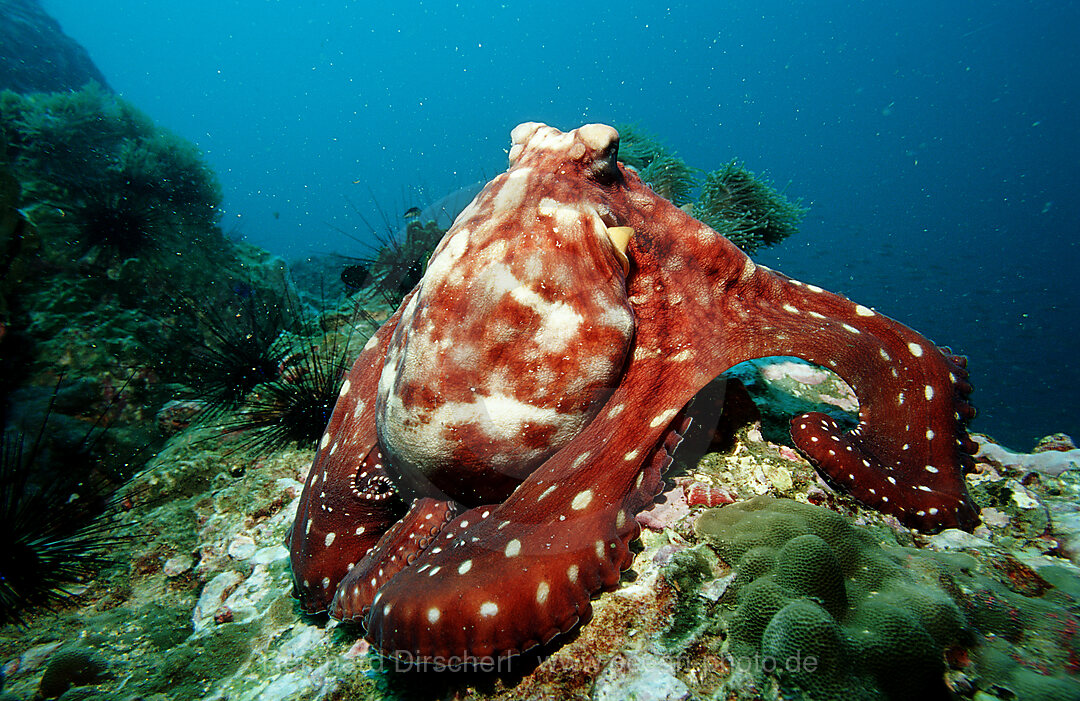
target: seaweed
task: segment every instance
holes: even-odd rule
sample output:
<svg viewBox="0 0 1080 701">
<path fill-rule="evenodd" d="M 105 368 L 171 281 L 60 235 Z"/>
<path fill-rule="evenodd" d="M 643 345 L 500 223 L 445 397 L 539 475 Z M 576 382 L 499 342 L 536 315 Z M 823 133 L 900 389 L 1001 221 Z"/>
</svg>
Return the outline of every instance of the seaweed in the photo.
<svg viewBox="0 0 1080 701">
<path fill-rule="evenodd" d="M 709 173 L 701 187 L 700 197 L 693 207 L 694 216 L 723 235 L 748 253 L 777 244 L 796 232 L 807 211 L 801 204 L 801 200 L 791 201 L 767 181 L 751 172 L 739 160 L 733 160 L 722 168 Z"/>
<path fill-rule="evenodd" d="M 0 139 L 5 145 L 4 156 L 24 185 L 23 199 L 30 202 L 44 202 L 63 208 L 101 192 L 125 191 L 130 196 L 146 197 L 176 215 L 180 221 L 197 227 L 215 224 L 222 195 L 220 185 L 193 145 L 166 129 L 156 126 L 147 116 L 116 95 L 92 83 L 77 92 L 21 95 L 8 91 L 0 92 Z"/>
<path fill-rule="evenodd" d="M 641 178 L 658 194 L 679 206 L 688 207 L 694 216 L 733 242 L 745 252 L 751 254 L 762 248 L 775 245 L 796 232 L 807 210 L 799 200 L 790 200 L 766 179 L 751 172 L 738 160 L 732 160 L 723 167 L 707 174 L 703 181 L 699 180 L 701 171 L 689 165 L 665 146 L 658 137 L 634 124 L 622 124 L 617 127 L 620 134 L 619 160 L 638 171 Z"/>
<path fill-rule="evenodd" d="M 655 192 L 678 206 L 684 205 L 692 201 L 694 192 L 698 186 L 698 175 L 699 171 L 687 165 L 684 160 L 674 155 L 661 154 L 652 159 L 648 166 L 641 170 L 640 176 Z"/>
<path fill-rule="evenodd" d="M 646 168 L 659 156 L 668 155 L 668 151 L 657 136 L 636 124 L 624 123 L 615 126 L 619 134 L 619 161 L 640 171 Z"/>
</svg>

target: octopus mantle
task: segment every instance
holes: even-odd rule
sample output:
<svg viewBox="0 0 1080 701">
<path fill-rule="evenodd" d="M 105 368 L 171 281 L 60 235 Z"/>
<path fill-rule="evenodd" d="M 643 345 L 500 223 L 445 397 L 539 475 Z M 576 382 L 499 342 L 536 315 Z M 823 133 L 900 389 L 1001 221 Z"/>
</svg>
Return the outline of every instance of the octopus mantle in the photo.
<svg viewBox="0 0 1080 701">
<path fill-rule="evenodd" d="M 368 638 L 382 653 L 415 662 L 488 658 L 518 653 L 569 630 L 590 614 L 590 597 L 615 587 L 632 558 L 627 544 L 640 534 L 635 515 L 652 504 L 687 422 L 683 408 L 706 383 L 740 361 L 769 356 L 797 356 L 835 371 L 853 387 L 860 401 L 859 425 L 846 433 L 822 413 L 794 417 L 792 439 L 824 477 L 862 502 L 919 529 L 970 528 L 978 521 L 962 477 L 975 448 L 963 426 L 971 414 L 964 365 L 916 332 L 864 306 L 757 265 L 728 240 L 651 191 L 634 172 L 618 163 L 618 133 L 605 125 L 587 125 L 568 133 L 534 122 L 513 129 L 509 170 L 495 178 L 459 216 L 429 261 L 427 272 L 396 313 L 373 335 L 348 375 L 307 480 L 290 540 L 295 593 L 305 611 L 363 623 Z"/>
</svg>

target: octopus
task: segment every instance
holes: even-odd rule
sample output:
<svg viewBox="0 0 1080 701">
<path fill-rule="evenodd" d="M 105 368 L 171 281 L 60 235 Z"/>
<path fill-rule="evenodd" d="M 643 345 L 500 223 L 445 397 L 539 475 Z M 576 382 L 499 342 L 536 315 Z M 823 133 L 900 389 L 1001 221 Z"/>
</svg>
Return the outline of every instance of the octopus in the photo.
<svg viewBox="0 0 1080 701">
<path fill-rule="evenodd" d="M 514 128 L 508 170 L 492 180 L 457 218 L 432 255 L 422 279 L 383 326 L 371 336 L 346 378 L 307 479 L 290 537 L 294 592 L 303 611 L 361 625 L 367 639 L 380 654 L 415 664 L 503 658 L 543 645 L 589 618 L 592 598 L 617 587 L 632 558 L 629 545 L 641 532 L 635 515 L 652 506 L 689 420 L 686 407 L 704 386 L 740 361 L 771 356 L 795 356 L 833 371 L 851 385 L 859 400 L 858 424 L 847 430 L 823 412 L 793 417 L 790 438 L 825 479 L 862 503 L 917 529 L 971 528 L 979 521 L 964 479 L 976 447 L 964 428 L 972 413 L 965 360 L 867 306 L 755 264 L 737 246 L 648 188 L 633 169 L 618 162 L 619 133 L 608 125 L 590 124 L 566 133 L 536 122 Z"/>
</svg>

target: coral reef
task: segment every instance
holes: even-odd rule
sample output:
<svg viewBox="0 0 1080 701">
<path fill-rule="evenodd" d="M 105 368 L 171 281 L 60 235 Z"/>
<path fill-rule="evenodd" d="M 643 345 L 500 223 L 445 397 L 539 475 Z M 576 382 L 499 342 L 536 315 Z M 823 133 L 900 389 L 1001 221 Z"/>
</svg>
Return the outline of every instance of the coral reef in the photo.
<svg viewBox="0 0 1080 701">
<path fill-rule="evenodd" d="M 271 300 L 284 286 L 282 261 L 248 244 L 228 241 L 216 223 L 221 188 L 194 146 L 156 125 L 122 99 L 93 84 L 73 93 L 20 95 L 12 92 L 0 93 L 0 139 L 4 148 L 0 184 L 0 265 L 6 273 L 0 286 L 0 364 L 4 369 L 0 403 L 19 387 L 51 386 L 58 375 L 89 389 L 63 414 L 91 415 L 127 385 L 112 421 L 118 429 L 129 426 L 142 435 L 145 448 L 153 447 L 155 415 L 177 388 L 167 383 L 187 379 L 192 347 L 205 350 L 215 343 L 213 326 L 201 322 L 193 308 L 202 305 L 222 314 L 234 313 L 246 299 Z M 227 377 L 219 366 L 215 391 L 229 395 L 223 384 L 241 384 L 243 369 Z M 204 362 L 203 382 L 214 383 Z"/>
<path fill-rule="evenodd" d="M 171 360 L 201 331 L 179 301 L 196 295 L 211 304 L 234 293 L 236 279 L 245 279 L 259 295 L 280 279 L 280 263 L 253 247 L 227 242 L 215 222 L 220 188 L 194 147 L 158 127 L 118 97 L 93 84 L 81 91 L 61 94 L 0 94 L 0 270 L 0 431 L 4 432 L 3 517 L 13 546 L 4 551 L 4 621 L 21 617 L 21 610 L 70 602 L 67 593 L 85 590 L 89 575 L 105 570 L 129 544 L 115 522 L 113 494 L 162 439 L 155 426 L 156 414 L 175 389 L 162 381 Z M 76 435 L 66 443 L 82 447 L 59 451 L 57 435 Z M 146 351 L 148 338 L 160 338 L 159 353 Z"/>
<path fill-rule="evenodd" d="M 700 433 L 687 433 L 660 503 L 638 517 L 646 527 L 615 590 L 593 601 L 592 622 L 572 636 L 486 671 L 404 672 L 371 651 L 355 629 L 299 614 L 292 599 L 286 542 L 313 452 L 342 369 L 396 303 L 402 287 L 442 232 L 413 219 L 397 249 L 372 256 L 374 277 L 315 317 L 307 300 L 281 302 L 289 289 L 279 259 L 219 235 L 211 209 L 154 219 L 145 245 L 126 249 L 88 238 L 85 204 L 96 191 L 34 144 L 14 138 L 20 167 L 0 169 L 0 392 L 7 431 L 3 459 L 0 504 L 31 503 L 18 479 L 32 454 L 48 455 L 48 476 L 60 455 L 73 475 L 92 475 L 108 487 L 98 503 L 122 485 L 102 538 L 59 556 L 58 565 L 89 568 L 63 580 L 70 592 L 45 613 L 15 604 L 23 624 L 0 625 L 0 657 L 5 697 L 246 699 L 435 698 L 697 699 L 908 698 L 918 694 L 994 700 L 1079 698 L 1080 476 L 1071 438 L 1053 435 L 1033 454 L 1016 454 L 979 435 L 975 471 L 965 477 L 984 524 L 971 533 L 950 529 L 925 537 L 829 488 L 791 445 L 786 423 L 791 414 L 823 410 L 839 422 L 853 422 L 857 403 L 850 387 L 827 371 L 790 359 L 747 362 L 727 373 L 747 387 L 756 407 L 720 380 L 718 398 L 698 397 Z M 156 146 L 137 147 L 132 117 L 109 96 L 74 100 L 96 106 L 105 135 L 113 120 L 128 121 L 99 154 L 56 140 L 84 163 L 119 163 L 128 176 L 151 171 L 169 158 Z M 622 156 L 650 173 L 656 188 L 674 187 L 687 171 L 628 129 Z M 162 209 L 203 200 L 204 185 L 158 193 L 145 179 L 135 195 L 114 180 L 99 195 L 123 209 L 133 196 Z M 109 427 L 90 464 L 61 449 L 59 433 L 81 442 L 100 414 Z M 67 378 L 56 395 L 46 449 L 35 450 L 30 407 L 47 402 L 58 373 Z M 164 447 L 137 476 L 123 466 L 131 450 L 163 441 Z M 54 497 L 29 509 L 54 514 L 73 492 L 57 489 Z M 180 263 L 172 262 L 176 239 L 196 231 Z M 309 417 L 304 434 L 274 433 L 276 421 L 298 425 Z M 81 122 L 76 110 L 57 107 L 52 118 Z M 72 507 L 92 530 L 107 522 Z M 6 97 L 4 104 L 30 110 L 32 100 Z M 19 526 L 4 525 L 10 543 L 18 543 Z M 4 108 L 5 130 L 22 118 Z"/>
<path fill-rule="evenodd" d="M 672 698 L 822 698 L 799 690 L 814 687 L 814 680 L 784 673 L 783 680 L 740 656 L 732 629 L 742 592 L 778 592 L 773 615 L 747 619 L 758 661 L 811 653 L 831 676 L 821 676 L 822 690 L 856 674 L 829 655 L 836 649 L 800 632 L 841 633 L 860 623 L 877 632 L 887 652 L 890 634 L 913 643 L 912 651 L 961 699 L 1077 698 L 1076 666 L 1072 663 L 1078 573 L 1055 542 L 1080 494 L 1080 470 L 1051 477 L 1025 468 L 1021 459 L 1002 465 L 981 462 L 970 477 L 980 500 L 995 493 L 995 506 L 983 504 L 986 525 L 973 535 L 954 530 L 921 539 L 892 521 L 826 490 L 791 447 L 764 440 L 761 421 L 738 426 L 732 447 L 703 461 L 684 453 L 682 470 L 694 484 L 728 488 L 741 502 L 707 513 L 700 505 L 657 519 L 658 531 L 646 530 L 620 588 L 594 602 L 593 621 L 565 644 L 518 660 L 511 667 L 454 674 L 403 672 L 371 653 L 353 630 L 297 615 L 284 546 L 312 451 L 289 446 L 257 460 L 206 442 L 198 424 L 179 429 L 162 453 L 130 484 L 131 506 L 124 516 L 148 534 L 98 575 L 99 582 L 54 616 L 28 619 L 28 628 L 0 628 L 0 657 L 9 690 L 21 699 L 33 695 L 53 657 L 69 646 L 95 651 L 112 674 L 89 688 L 99 695 L 215 699 L 458 698 L 618 698 L 621 688 L 664 690 Z M 756 401 L 812 403 L 838 393 L 835 383 L 783 360 L 739 369 Z M 699 536 L 695 524 L 703 513 L 731 514 L 728 545 Z M 1018 519 L 1029 511 L 1051 512 L 1050 537 L 1025 535 Z M 809 499 L 856 516 L 855 520 L 782 499 L 746 502 L 757 494 Z M 685 499 L 687 481 L 675 482 L 652 512 Z M 882 693 L 868 664 L 854 693 Z M 770 532 L 738 524 L 755 513 L 777 523 Z M 920 670 L 908 675 L 914 685 L 936 683 Z M 742 551 L 741 564 L 729 570 L 727 560 Z M 872 606 L 867 582 L 880 587 Z M 986 511 L 998 508 L 1002 519 L 986 518 Z"/>
<path fill-rule="evenodd" d="M 6 327 L 35 345 L 36 373 L 60 364 L 70 372 L 121 376 L 138 361 L 115 355 L 123 339 L 145 335 L 169 317 L 178 294 L 205 296 L 231 278 L 252 277 L 245 265 L 259 269 L 265 254 L 227 242 L 216 224 L 221 188 L 193 145 L 160 128 L 120 98 L 92 84 L 74 93 L 20 95 L 9 91 L 0 93 L 0 135 L 6 172 L 18 183 L 17 195 L 5 194 L 5 208 L 14 207 L 23 223 L 13 233 L 4 226 L 4 267 L 18 273 L 5 281 L 2 293 L 8 309 Z M 74 344 L 81 353 L 69 353 Z"/>
<path fill-rule="evenodd" d="M 722 559 L 734 566 L 736 575 L 720 603 L 728 635 L 727 648 L 737 671 L 729 685 L 763 689 L 775 682 L 784 694 L 805 694 L 814 699 L 843 698 L 887 699 L 946 698 L 951 690 L 1005 688 L 1023 699 L 1040 687 L 1068 690 L 1067 698 L 1080 696 L 1080 684 L 1072 676 L 1076 671 L 1072 633 L 1078 627 L 1076 593 L 1051 586 L 1027 588 L 1016 586 L 1015 576 L 1038 577 L 1025 566 L 1000 554 L 951 554 L 901 547 L 889 534 L 855 526 L 847 519 L 825 508 L 762 496 L 718 510 L 707 511 L 696 521 L 697 532 L 714 546 Z"/>
<path fill-rule="evenodd" d="M 26 219 L 18 208 L 21 191 L 20 184 L 7 168 L 0 168 L 0 343 L 4 343 L 10 312 L 7 296 L 16 289 L 26 272 L 25 267 L 25 249 L 30 249 L 34 247 L 28 239 L 29 229 Z"/>
<path fill-rule="evenodd" d="M 39 93 L 24 95 L 8 91 L 0 92 L 0 139 L 5 146 L 5 159 L 24 184 L 24 196 L 29 203 L 43 202 L 61 209 L 96 193 L 139 193 L 157 202 L 182 224 L 199 228 L 215 223 L 221 196 L 220 186 L 194 146 L 172 133 L 154 125 L 150 119 L 121 98 L 92 83 L 81 90 L 68 93 Z"/>
</svg>

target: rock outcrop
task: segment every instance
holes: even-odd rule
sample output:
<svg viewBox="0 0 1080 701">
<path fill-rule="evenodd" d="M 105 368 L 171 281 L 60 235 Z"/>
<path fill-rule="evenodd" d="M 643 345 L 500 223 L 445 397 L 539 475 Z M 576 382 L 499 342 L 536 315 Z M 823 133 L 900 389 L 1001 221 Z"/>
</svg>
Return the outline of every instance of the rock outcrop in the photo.
<svg viewBox="0 0 1080 701">
<path fill-rule="evenodd" d="M 106 87 L 106 80 L 90 58 L 85 48 L 63 32 L 58 22 L 47 13 L 37 0 L 0 0 L 0 89 L 8 89 L 22 93 L 76 90 L 92 80 Z"/>
</svg>

